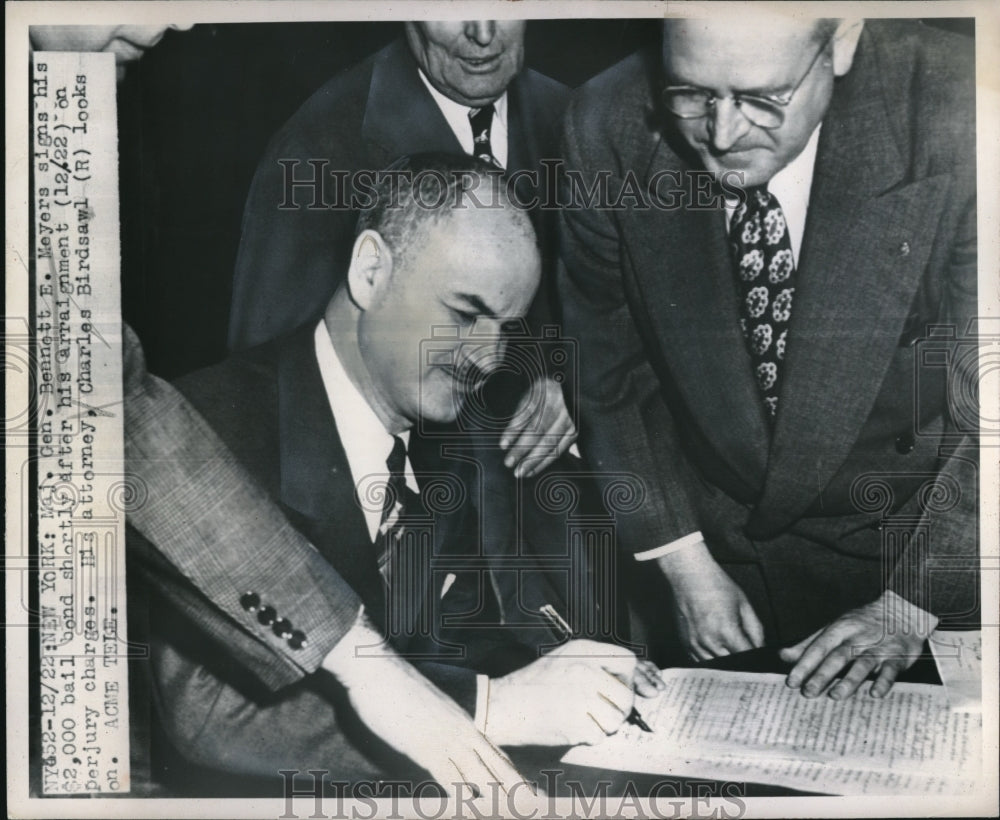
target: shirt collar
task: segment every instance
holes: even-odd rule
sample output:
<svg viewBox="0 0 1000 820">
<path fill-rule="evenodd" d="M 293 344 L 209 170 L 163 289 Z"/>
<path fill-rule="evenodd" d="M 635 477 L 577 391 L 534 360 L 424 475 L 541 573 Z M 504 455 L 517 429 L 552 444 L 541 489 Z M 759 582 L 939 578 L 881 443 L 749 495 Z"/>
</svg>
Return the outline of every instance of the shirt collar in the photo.
<svg viewBox="0 0 1000 820">
<path fill-rule="evenodd" d="M 768 184 L 768 190 L 776 197 L 783 207 L 805 212 L 808 205 L 814 171 L 821 125 L 818 125 L 799 155 L 774 175 Z"/>
<path fill-rule="evenodd" d="M 808 211 L 808 207 L 814 173 L 821 123 L 815 129 L 801 152 L 789 163 L 775 174 L 767 184 L 768 191 L 773 194 L 781 206 L 784 213 L 795 262 L 798 264 Z M 739 200 L 727 198 L 725 203 L 726 217 L 726 227 L 728 231 Z"/>
<path fill-rule="evenodd" d="M 393 447 L 393 436 L 387 431 L 374 410 L 348 375 L 334 348 L 324 321 L 320 319 L 314 335 L 316 356 L 324 388 L 355 485 L 368 476 L 387 475 L 386 461 Z M 370 536 L 374 538 L 382 511 L 369 511 L 366 507 L 365 514 Z M 405 469 L 405 480 L 412 490 L 417 491 L 417 486 L 408 457 Z M 409 430 L 400 433 L 399 437 L 409 446 Z"/>
<path fill-rule="evenodd" d="M 466 106 L 447 97 L 433 86 L 422 70 L 418 68 L 418 74 L 455 134 L 463 148 L 469 143 L 471 154 L 472 139 L 471 128 L 469 122 L 469 113 L 480 110 Z M 494 127 L 506 129 L 507 123 L 508 96 L 506 91 L 493 103 L 495 112 L 494 117 Z"/>
</svg>

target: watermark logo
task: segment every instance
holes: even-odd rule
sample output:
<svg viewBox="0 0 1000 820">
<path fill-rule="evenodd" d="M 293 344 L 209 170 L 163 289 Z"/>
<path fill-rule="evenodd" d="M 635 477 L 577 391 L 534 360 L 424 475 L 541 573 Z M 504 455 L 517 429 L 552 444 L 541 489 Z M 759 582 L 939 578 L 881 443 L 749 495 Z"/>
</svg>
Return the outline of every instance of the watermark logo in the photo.
<svg viewBox="0 0 1000 820">
<path fill-rule="evenodd" d="M 466 171 L 445 172 L 434 169 L 367 169 L 347 170 L 330 167 L 330 160 L 321 158 L 278 158 L 282 182 L 280 202 L 275 203 L 278 210 L 338 210 L 361 211 L 379 207 L 390 210 L 402 207 L 400 193 L 404 187 L 414 190 L 416 206 L 426 209 L 497 209 L 509 204 L 524 210 L 557 211 L 572 209 L 611 211 L 640 210 L 722 210 L 728 201 L 738 204 L 745 199 L 742 171 L 727 171 L 720 173 L 699 169 L 680 170 L 662 169 L 646 176 L 629 169 L 617 175 L 607 168 L 591 172 L 566 167 L 563 159 L 542 159 L 537 168 L 518 170 L 508 174 L 502 169 L 482 172 L 493 180 L 491 186 L 474 186 L 474 175 Z M 389 202 L 379 202 L 379 196 L 388 197 Z"/>
</svg>

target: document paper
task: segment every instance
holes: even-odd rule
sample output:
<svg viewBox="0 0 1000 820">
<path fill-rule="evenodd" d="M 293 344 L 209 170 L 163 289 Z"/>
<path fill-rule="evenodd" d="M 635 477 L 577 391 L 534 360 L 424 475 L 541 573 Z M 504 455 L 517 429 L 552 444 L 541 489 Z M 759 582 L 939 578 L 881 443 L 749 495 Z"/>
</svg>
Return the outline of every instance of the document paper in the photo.
<svg viewBox="0 0 1000 820">
<path fill-rule="evenodd" d="M 575 747 L 562 758 L 564 763 L 625 771 L 765 783 L 806 791 L 841 795 L 888 794 L 972 794 L 980 771 L 981 716 L 952 711 L 941 686 L 900 683 L 884 699 L 869 698 L 865 686 L 852 698 L 838 702 L 827 697 L 808 699 L 785 685 L 784 675 L 743 673 L 693 669 L 669 669 L 661 673 L 667 689 L 652 700 L 638 699 L 637 706 L 654 731 L 647 734 L 629 725 L 600 745 Z"/>
<path fill-rule="evenodd" d="M 939 631 L 932 634 L 929 641 L 936 664 L 950 703 L 953 709 L 966 711 L 981 712 L 982 706 L 982 630 L 970 631 Z"/>
</svg>

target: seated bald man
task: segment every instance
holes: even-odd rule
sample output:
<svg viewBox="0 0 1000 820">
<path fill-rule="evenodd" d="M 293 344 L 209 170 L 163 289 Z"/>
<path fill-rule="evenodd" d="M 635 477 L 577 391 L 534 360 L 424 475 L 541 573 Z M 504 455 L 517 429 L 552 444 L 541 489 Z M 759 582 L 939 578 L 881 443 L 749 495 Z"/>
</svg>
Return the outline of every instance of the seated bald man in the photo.
<svg viewBox="0 0 1000 820">
<path fill-rule="evenodd" d="M 529 203 L 547 177 L 540 161 L 557 156 L 559 133 L 569 91 L 561 84 L 524 66 L 524 20 L 451 20 L 405 22 L 403 36 L 348 71 L 339 73 L 315 92 L 274 136 L 258 166 L 247 200 L 234 278 L 229 330 L 229 349 L 239 350 L 279 337 L 316 320 L 338 283 L 329 270 L 346 271 L 358 205 L 367 195 L 367 175 L 386 167 L 401 155 L 433 151 L 469 153 L 515 175 L 518 201 Z M 509 370 L 492 379 L 486 409 L 498 428 L 497 444 L 505 451 L 507 466 L 519 476 L 534 476 L 568 450 L 576 439 L 576 428 L 555 372 L 542 372 L 514 380 Z M 548 302 L 554 274 L 555 250 L 554 213 L 536 208 L 532 212 L 542 254 L 541 283 L 529 314 L 529 324 L 537 334 L 552 320 Z"/>
<path fill-rule="evenodd" d="M 359 223 L 348 269 L 317 325 L 182 379 L 177 386 L 294 524 L 358 594 L 367 620 L 386 643 L 465 707 L 487 738 L 500 745 L 564 745 L 595 741 L 617 730 L 632 708 L 633 688 L 650 695 L 659 684 L 624 648 L 583 640 L 560 641 L 540 612 L 546 606 L 566 614 L 564 598 L 522 545 L 493 543 L 481 535 L 479 464 L 456 454 L 454 467 L 424 469 L 423 454 L 410 446 L 412 429 L 423 419 L 448 423 L 491 368 L 501 366 L 506 323 L 524 316 L 538 283 L 540 261 L 531 221 L 511 203 L 488 165 L 468 158 L 428 155 L 399 163 L 393 170 L 418 182 L 394 189 L 387 183 Z M 192 761 L 240 773 L 275 776 L 280 768 L 319 768 L 349 779 L 375 764 L 394 771 L 370 735 L 379 725 L 359 726 L 333 680 L 321 671 L 287 687 L 269 688 L 241 673 L 226 657 L 226 627 L 191 594 L 178 607 L 180 579 L 152 573 L 149 580 L 166 594 L 161 606 L 151 607 L 153 666 L 159 714 L 175 747 Z M 274 605 L 266 585 L 242 593 L 240 604 L 258 626 L 296 647 L 308 646 L 308 634 Z M 347 633 L 323 663 L 343 669 L 343 656 L 379 655 L 380 647 L 368 630 Z M 493 196 L 501 208 L 466 207 L 471 200 Z M 433 332 L 442 325 L 456 329 L 446 342 Z M 271 559 L 278 584 L 283 563 L 280 553 Z M 405 721 L 408 704 L 394 705 Z"/>
</svg>

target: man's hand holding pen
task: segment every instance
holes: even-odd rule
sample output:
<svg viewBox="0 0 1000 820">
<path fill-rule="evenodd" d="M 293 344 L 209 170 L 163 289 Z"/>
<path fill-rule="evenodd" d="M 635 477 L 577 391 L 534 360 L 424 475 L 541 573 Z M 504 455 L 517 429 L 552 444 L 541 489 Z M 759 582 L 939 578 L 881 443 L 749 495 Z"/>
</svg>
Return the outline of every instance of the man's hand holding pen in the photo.
<svg viewBox="0 0 1000 820">
<path fill-rule="evenodd" d="M 652 662 L 642 659 L 637 659 L 633 677 L 629 680 L 622 680 L 643 697 L 651 697 L 664 688 L 663 682 L 658 669 Z M 573 630 L 569 624 L 552 605 L 547 604 L 540 607 L 539 612 L 546 620 L 553 631 L 558 637 L 571 641 L 574 637 Z M 637 726 L 645 732 L 653 732 L 644 720 L 634 705 L 626 718 L 626 722 Z"/>
<path fill-rule="evenodd" d="M 486 734 L 498 745 L 572 745 L 597 742 L 619 730 L 625 721 L 635 722 L 634 696 L 636 692 L 644 696 L 655 694 L 662 686 L 658 675 L 650 672 L 650 663 L 638 661 L 633 653 L 621 646 L 574 638 L 523 669 L 490 681 L 486 719 Z"/>
<path fill-rule="evenodd" d="M 649 661 L 638 660 L 632 652 L 618 645 L 574 638 L 573 629 L 553 606 L 546 604 L 538 610 L 555 635 L 566 642 L 530 665 L 500 678 L 490 680 L 484 720 L 486 735 L 499 745 L 570 745 L 595 743 L 618 731 L 624 721 L 652 732 L 634 706 L 634 693 L 649 698 L 665 687 L 658 671 Z"/>
</svg>

